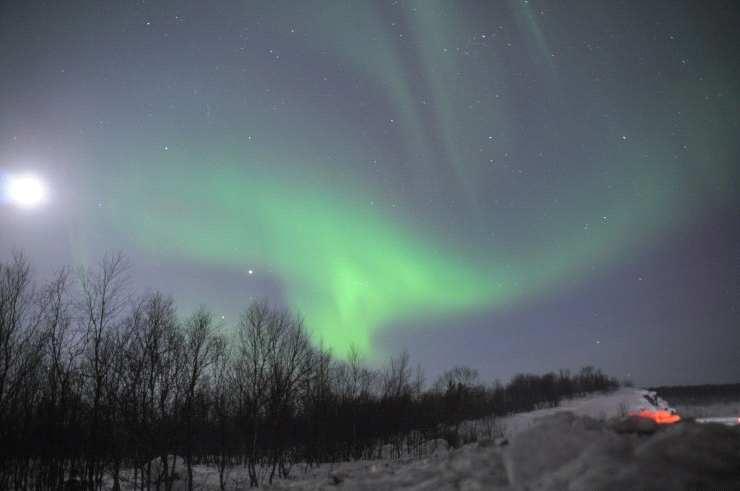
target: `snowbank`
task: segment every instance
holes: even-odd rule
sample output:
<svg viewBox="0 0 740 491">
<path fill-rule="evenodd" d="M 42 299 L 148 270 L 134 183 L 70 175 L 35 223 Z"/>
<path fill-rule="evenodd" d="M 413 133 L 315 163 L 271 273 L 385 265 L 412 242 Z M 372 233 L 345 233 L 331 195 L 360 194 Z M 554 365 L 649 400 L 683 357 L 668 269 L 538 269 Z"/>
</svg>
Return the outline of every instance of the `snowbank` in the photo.
<svg viewBox="0 0 740 491">
<path fill-rule="evenodd" d="M 565 401 L 562 406 L 501 418 L 508 441 L 485 439 L 458 449 L 448 449 L 445 440 L 429 441 L 424 444 L 428 457 L 349 462 L 310 468 L 306 474 L 296 466 L 292 479 L 280 481 L 266 489 L 283 490 L 435 490 L 608 490 L 641 489 L 649 490 L 740 489 L 740 426 L 730 427 L 714 424 L 700 424 L 689 421 L 662 427 L 645 418 L 623 418 L 630 413 L 643 410 L 672 410 L 652 392 L 635 389 L 621 389 L 612 393 Z M 218 490 L 218 478 L 214 469 L 198 465 L 195 470 L 196 490 Z M 246 489 L 247 483 L 245 469 L 238 467 L 229 471 L 229 489 Z M 175 489 L 184 489 L 186 480 L 175 481 Z M 629 421 L 647 424 L 649 428 L 628 425 Z"/>
<path fill-rule="evenodd" d="M 346 463 L 306 478 L 278 483 L 270 489 L 347 490 L 407 489 L 416 491 L 431 490 L 595 490 L 646 489 L 650 490 L 727 489 L 740 489 L 740 428 L 683 423 L 660 429 L 653 435 L 620 434 L 612 430 L 607 422 L 567 412 L 561 412 L 543 418 L 534 426 L 518 434 L 508 446 L 501 447 L 485 441 L 451 451 L 448 455 L 410 461 L 383 461 Z"/>
<path fill-rule="evenodd" d="M 343 490 L 407 489 L 412 490 L 533 490 L 714 489 L 740 489 L 740 427 L 730 428 L 717 425 L 703 425 L 687 422 L 660 428 L 653 423 L 649 429 L 614 425 L 616 421 L 632 412 L 647 410 L 671 410 L 670 406 L 652 392 L 636 389 L 621 389 L 612 393 L 567 401 L 561 406 L 503 418 L 510 444 L 503 446 L 487 440 L 418 460 L 405 459 L 392 461 L 355 462 L 315 469 L 310 476 L 298 476 L 296 480 L 277 483 L 272 489 Z"/>
<path fill-rule="evenodd" d="M 621 388 L 610 393 L 587 396 L 588 397 L 565 400 L 557 407 L 516 414 L 502 418 L 500 422 L 506 436 L 510 438 L 536 425 L 544 418 L 565 412 L 600 420 L 608 420 L 643 411 L 654 411 L 661 410 L 669 412 L 673 410 L 666 401 L 658 397 L 655 392 L 641 389 L 629 388 Z"/>
<path fill-rule="evenodd" d="M 566 490 L 676 489 L 740 489 L 740 428 L 683 423 L 664 428 L 650 436 L 616 433 L 604 422 L 568 413 L 561 413 L 550 417 L 537 426 L 523 432 L 515 438 L 506 456 L 507 467 L 513 488 Z"/>
</svg>

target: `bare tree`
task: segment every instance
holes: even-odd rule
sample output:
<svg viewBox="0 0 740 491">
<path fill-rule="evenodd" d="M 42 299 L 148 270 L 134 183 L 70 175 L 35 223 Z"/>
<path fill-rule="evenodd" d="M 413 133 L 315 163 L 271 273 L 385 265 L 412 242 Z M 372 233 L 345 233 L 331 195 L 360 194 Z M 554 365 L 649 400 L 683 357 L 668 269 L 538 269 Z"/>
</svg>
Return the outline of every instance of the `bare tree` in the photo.
<svg viewBox="0 0 740 491">
<path fill-rule="evenodd" d="M 153 480 L 158 490 L 163 482 L 167 490 L 171 488 L 174 475 L 174 465 L 170 468 L 168 456 L 175 446 L 175 414 L 181 398 L 182 383 L 177 383 L 182 379 L 183 361 L 183 338 L 178 328 L 178 323 L 173 300 L 157 292 L 144 299 L 141 326 L 135 338 L 138 345 L 136 352 L 140 358 L 142 387 L 139 393 L 141 426 L 144 436 L 143 448 L 146 452 L 143 459 L 146 465 L 144 470 L 147 487 Z M 152 460 L 156 456 L 159 460 L 157 475 L 152 476 Z"/>
<path fill-rule="evenodd" d="M 88 442 L 86 474 L 88 486 L 91 491 L 102 484 L 105 447 L 105 441 L 103 437 L 105 414 L 103 404 L 104 391 L 112 374 L 114 356 L 117 350 L 115 331 L 118 327 L 128 299 L 127 285 L 128 281 L 128 263 L 121 253 L 104 257 L 95 270 L 80 270 L 81 299 L 79 304 L 80 318 L 85 338 L 85 359 L 84 374 L 90 390 L 91 406 L 90 432 Z"/>
<path fill-rule="evenodd" d="M 212 391 L 214 422 L 214 427 L 216 434 L 217 465 L 219 474 L 219 483 L 221 491 L 226 491 L 226 484 L 225 473 L 232 451 L 231 423 L 235 416 L 235 394 L 231 361 L 232 353 L 223 336 L 215 359 L 212 382 Z"/>
<path fill-rule="evenodd" d="M 79 359 L 83 350 L 82 342 L 73 324 L 73 306 L 70 291 L 69 269 L 63 268 L 56 275 L 41 291 L 40 302 L 44 304 L 42 325 L 43 330 L 45 369 L 45 382 L 43 412 L 48 461 L 42 481 L 50 487 L 60 487 L 64 481 L 66 472 L 73 466 L 73 457 L 75 446 L 75 436 L 68 430 L 77 416 L 79 405 L 78 396 L 82 385 L 79 375 Z"/>
<path fill-rule="evenodd" d="M 266 457 L 269 464 L 269 482 L 273 480 L 277 472 L 287 476 L 288 469 L 284 458 L 287 444 L 287 428 L 296 406 L 299 390 L 308 378 L 312 365 L 312 351 L 302 321 L 286 312 L 272 309 L 264 302 L 252 304 L 243 316 L 239 326 L 239 338 L 234 371 L 240 396 L 239 400 L 240 412 L 244 422 L 248 452 L 248 466 L 251 486 L 259 485 L 257 466 L 261 450 L 261 443 L 268 445 Z M 261 440 L 260 431 L 266 432 L 269 439 Z"/>
<path fill-rule="evenodd" d="M 33 317 L 32 308 L 35 296 L 31 282 L 30 265 L 22 254 L 17 253 L 10 264 L 6 265 L 0 264 L 0 418 L 7 409 L 8 404 L 18 389 L 18 384 L 22 383 L 23 371 L 28 368 L 18 355 L 33 337 L 36 321 Z"/>
<path fill-rule="evenodd" d="M 193 422 L 194 402 L 196 394 L 196 389 L 206 371 L 216 361 L 221 349 L 222 339 L 216 335 L 212 313 L 202 307 L 185 322 L 184 357 L 184 365 L 186 369 L 185 406 L 186 442 L 186 460 L 188 476 L 188 490 L 193 491 L 193 475 L 192 471 L 193 449 Z"/>
<path fill-rule="evenodd" d="M 286 450 L 289 443 L 287 436 L 290 420 L 294 417 L 299 396 L 299 391 L 303 389 L 308 379 L 312 367 L 313 353 L 302 319 L 294 316 L 287 311 L 275 311 L 270 324 L 271 330 L 270 368 L 271 376 L 268 417 L 274 424 L 273 446 L 269 482 L 272 483 L 277 469 L 281 477 L 287 477 L 289 471 L 285 461 Z"/>
<path fill-rule="evenodd" d="M 234 368 L 235 384 L 239 391 L 238 408 L 238 414 L 242 421 L 242 427 L 244 431 L 248 470 L 251 486 L 259 486 L 259 481 L 257 471 L 257 467 L 259 455 L 260 419 L 265 409 L 269 379 L 268 352 L 270 348 L 269 329 L 271 314 L 269 307 L 265 302 L 252 304 L 243 315 L 238 326 L 238 345 Z"/>
<path fill-rule="evenodd" d="M 383 382 L 383 390 L 384 396 L 388 397 L 399 398 L 406 395 L 410 395 L 412 391 L 412 386 L 411 381 L 412 377 L 410 363 L 410 356 L 407 350 L 403 350 L 398 357 L 392 357 L 387 371 L 385 372 Z"/>
<path fill-rule="evenodd" d="M 453 388 L 459 384 L 463 386 L 470 387 L 478 383 L 479 374 L 477 370 L 464 366 L 456 366 L 444 372 L 435 382 L 432 388 L 435 392 L 444 393 L 451 388 Z"/>
<path fill-rule="evenodd" d="M 40 370 L 42 361 L 41 348 L 42 340 L 39 326 L 42 318 L 44 303 L 39 303 L 37 293 L 33 286 L 31 279 L 30 265 L 22 254 L 16 253 L 9 265 L 0 264 L 0 439 L 5 447 L 18 456 L 25 455 L 23 459 L 17 461 L 17 467 L 12 485 L 8 480 L 10 476 L 4 472 L 0 472 L 0 487 L 25 487 L 28 483 L 30 468 L 30 456 L 27 448 L 33 425 L 32 412 L 40 393 Z M 7 469 L 4 462 L 0 461 L 0 466 Z M 6 458 L 0 455 L 0 460 Z"/>
</svg>

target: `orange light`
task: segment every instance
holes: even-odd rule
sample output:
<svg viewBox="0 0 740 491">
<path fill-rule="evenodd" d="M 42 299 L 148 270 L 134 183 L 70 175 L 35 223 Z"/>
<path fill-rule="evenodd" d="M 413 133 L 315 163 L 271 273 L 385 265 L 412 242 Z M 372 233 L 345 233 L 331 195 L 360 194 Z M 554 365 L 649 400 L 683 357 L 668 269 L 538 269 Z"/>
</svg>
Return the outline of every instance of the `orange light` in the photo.
<svg viewBox="0 0 740 491">
<path fill-rule="evenodd" d="M 656 424 L 673 424 L 679 422 L 681 419 L 679 415 L 663 410 L 643 410 L 636 413 L 630 413 L 632 415 L 653 420 Z"/>
</svg>

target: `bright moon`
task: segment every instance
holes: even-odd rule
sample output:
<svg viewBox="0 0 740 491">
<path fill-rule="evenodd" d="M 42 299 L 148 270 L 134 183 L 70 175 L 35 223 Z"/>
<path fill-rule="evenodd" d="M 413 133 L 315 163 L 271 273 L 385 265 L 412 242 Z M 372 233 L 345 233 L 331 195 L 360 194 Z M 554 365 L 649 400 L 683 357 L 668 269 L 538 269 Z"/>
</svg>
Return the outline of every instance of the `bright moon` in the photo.
<svg viewBox="0 0 740 491">
<path fill-rule="evenodd" d="M 46 201 L 47 197 L 47 190 L 45 185 L 42 180 L 35 176 L 30 174 L 23 174 L 8 177 L 5 184 L 5 193 L 9 201 L 18 207 L 28 209 L 38 207 Z"/>
</svg>

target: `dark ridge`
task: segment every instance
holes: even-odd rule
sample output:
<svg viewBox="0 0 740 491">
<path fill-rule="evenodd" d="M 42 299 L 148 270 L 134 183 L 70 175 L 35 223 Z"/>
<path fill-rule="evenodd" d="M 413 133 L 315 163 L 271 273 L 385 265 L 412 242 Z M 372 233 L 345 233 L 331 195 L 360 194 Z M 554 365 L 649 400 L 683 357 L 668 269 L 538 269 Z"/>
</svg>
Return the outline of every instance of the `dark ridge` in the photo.
<svg viewBox="0 0 740 491">
<path fill-rule="evenodd" d="M 740 383 L 732 384 L 706 384 L 698 385 L 664 386 L 650 388 L 650 390 L 657 392 L 659 396 L 669 401 L 673 404 L 688 403 L 700 403 L 740 401 Z"/>
</svg>

